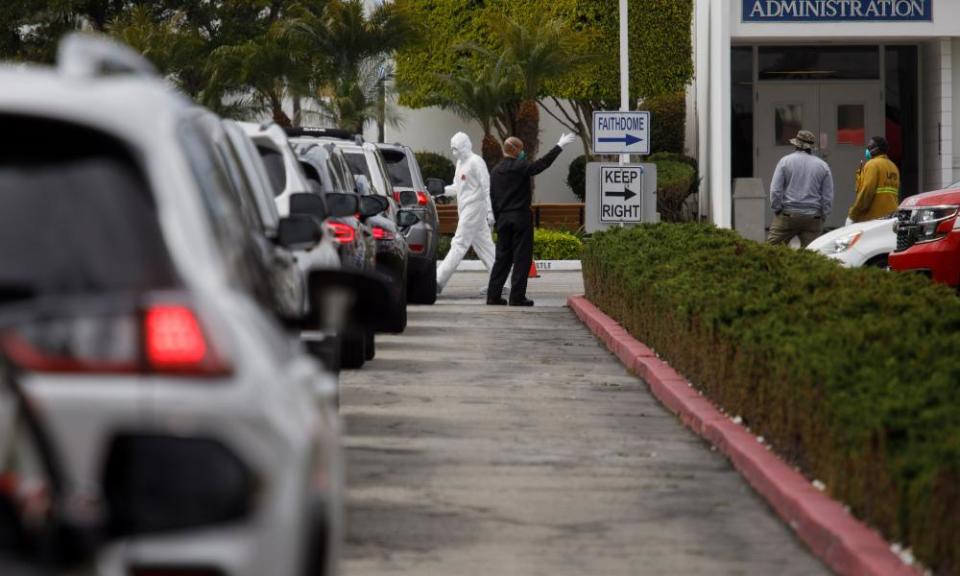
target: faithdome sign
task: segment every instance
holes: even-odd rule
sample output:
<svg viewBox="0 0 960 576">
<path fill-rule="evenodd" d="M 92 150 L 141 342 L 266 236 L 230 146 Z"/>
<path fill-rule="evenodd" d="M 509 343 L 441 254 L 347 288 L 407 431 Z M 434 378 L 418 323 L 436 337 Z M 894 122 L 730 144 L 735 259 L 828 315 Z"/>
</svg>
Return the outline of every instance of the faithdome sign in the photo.
<svg viewBox="0 0 960 576">
<path fill-rule="evenodd" d="M 932 0 L 742 0 L 742 22 L 827 22 L 850 21 L 932 21 Z"/>
</svg>

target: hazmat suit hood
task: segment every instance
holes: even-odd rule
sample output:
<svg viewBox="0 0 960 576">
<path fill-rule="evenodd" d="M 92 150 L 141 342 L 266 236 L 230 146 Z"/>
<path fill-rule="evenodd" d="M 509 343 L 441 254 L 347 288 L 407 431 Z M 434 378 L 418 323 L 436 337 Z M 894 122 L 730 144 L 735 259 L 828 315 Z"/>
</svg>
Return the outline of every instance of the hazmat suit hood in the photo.
<svg viewBox="0 0 960 576">
<path fill-rule="evenodd" d="M 457 132 L 451 139 L 451 147 L 454 158 L 461 161 L 469 158 L 472 153 L 472 143 L 468 135 L 462 132 Z"/>
</svg>

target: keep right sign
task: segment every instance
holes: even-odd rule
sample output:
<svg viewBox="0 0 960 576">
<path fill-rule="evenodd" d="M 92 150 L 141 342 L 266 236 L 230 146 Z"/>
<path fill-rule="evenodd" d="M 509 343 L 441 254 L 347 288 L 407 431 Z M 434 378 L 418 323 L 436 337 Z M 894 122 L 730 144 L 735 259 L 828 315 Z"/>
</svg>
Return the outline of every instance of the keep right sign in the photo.
<svg viewBox="0 0 960 576">
<path fill-rule="evenodd" d="M 615 226 L 631 225 L 643 222 L 659 222 L 656 199 L 657 174 L 656 165 L 651 163 L 622 165 L 611 163 L 591 162 L 586 165 L 585 229 L 589 233 Z"/>
<path fill-rule="evenodd" d="M 642 221 L 644 167 L 639 165 L 626 165 L 624 166 L 601 166 L 600 174 L 601 178 L 600 187 L 600 222 L 605 223 L 637 223 Z"/>
</svg>

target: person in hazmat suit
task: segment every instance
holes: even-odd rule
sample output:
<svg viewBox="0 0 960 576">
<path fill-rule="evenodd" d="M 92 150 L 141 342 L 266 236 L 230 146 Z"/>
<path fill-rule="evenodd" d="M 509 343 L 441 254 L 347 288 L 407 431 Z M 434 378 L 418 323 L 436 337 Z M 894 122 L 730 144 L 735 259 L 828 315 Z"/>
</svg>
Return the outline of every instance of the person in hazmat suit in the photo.
<svg viewBox="0 0 960 576">
<path fill-rule="evenodd" d="M 492 268 L 495 258 L 495 247 L 492 239 L 491 228 L 493 221 L 493 214 L 490 197 L 490 176 L 484 160 L 472 150 L 472 142 L 464 132 L 458 132 L 451 139 L 451 150 L 456 163 L 454 182 L 445 188 L 445 196 L 457 196 L 458 225 L 448 253 L 437 269 L 437 283 L 438 293 L 443 290 L 471 246 L 489 273 Z"/>
</svg>

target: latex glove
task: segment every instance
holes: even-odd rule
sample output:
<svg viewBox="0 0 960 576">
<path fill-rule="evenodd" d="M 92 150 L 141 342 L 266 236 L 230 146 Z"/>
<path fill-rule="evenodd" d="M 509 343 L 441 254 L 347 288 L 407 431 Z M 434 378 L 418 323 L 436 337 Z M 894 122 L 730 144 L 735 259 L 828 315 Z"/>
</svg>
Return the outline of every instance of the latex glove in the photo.
<svg viewBox="0 0 960 576">
<path fill-rule="evenodd" d="M 847 217 L 845 222 L 845 226 L 849 226 L 853 224 L 854 222 L 851 218 Z"/>
<path fill-rule="evenodd" d="M 562 148 L 576 140 L 576 136 L 571 133 L 566 134 L 562 134 L 557 144 L 557 146 Z"/>
</svg>

